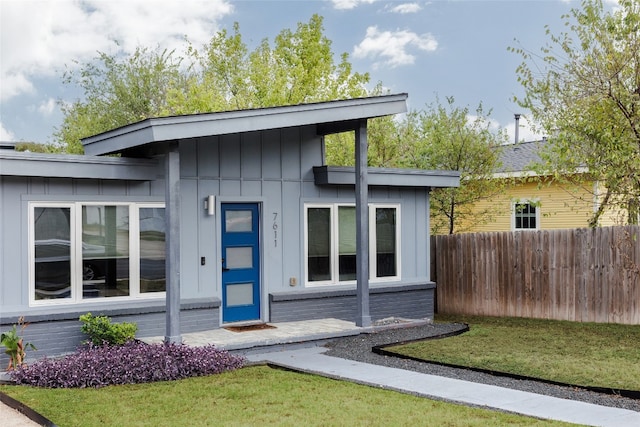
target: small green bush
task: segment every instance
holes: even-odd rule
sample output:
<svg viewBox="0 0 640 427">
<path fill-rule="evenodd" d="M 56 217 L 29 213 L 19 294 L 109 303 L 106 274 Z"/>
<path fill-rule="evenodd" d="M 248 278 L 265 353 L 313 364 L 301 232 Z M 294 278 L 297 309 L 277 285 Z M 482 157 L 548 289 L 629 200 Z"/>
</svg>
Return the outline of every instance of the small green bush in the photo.
<svg viewBox="0 0 640 427">
<path fill-rule="evenodd" d="M 97 346 L 106 345 L 121 345 L 133 340 L 138 326 L 134 323 L 125 322 L 117 323 L 111 323 L 111 319 L 106 316 L 94 316 L 89 312 L 80 316 L 79 319 L 83 324 L 80 331 L 90 336 L 88 341 Z"/>
</svg>

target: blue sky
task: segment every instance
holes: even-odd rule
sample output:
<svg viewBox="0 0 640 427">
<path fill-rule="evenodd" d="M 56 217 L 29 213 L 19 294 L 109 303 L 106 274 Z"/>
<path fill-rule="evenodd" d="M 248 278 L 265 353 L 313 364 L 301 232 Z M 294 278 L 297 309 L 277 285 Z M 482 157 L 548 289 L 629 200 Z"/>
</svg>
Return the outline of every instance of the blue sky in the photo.
<svg viewBox="0 0 640 427">
<path fill-rule="evenodd" d="M 216 31 L 223 28 L 231 29 L 234 22 L 238 22 L 243 38 L 251 50 L 265 37 L 271 41 L 284 28 L 295 29 L 298 22 L 307 22 L 314 12 L 324 17 L 325 35 L 333 41 L 333 50 L 336 55 L 347 52 L 356 72 L 370 72 L 373 84 L 379 81 L 393 93 L 405 92 L 409 93 L 409 109 L 420 109 L 440 98 L 454 96 L 457 106 L 469 106 L 472 112 L 480 101 L 489 110 L 496 128 L 506 128 L 513 139 L 515 113 L 527 114 L 512 101 L 513 96 L 523 94 L 514 72 L 521 59 L 506 49 L 517 44 L 536 52 L 546 42 L 545 24 L 560 31 L 562 14 L 579 5 L 578 1 L 555 0 L 520 1 L 516 0 L 404 1 L 367 0 L 299 1 L 157 0 L 0 0 L 0 140 L 48 142 L 62 118 L 57 101 L 69 102 L 82 94 L 61 82 L 64 70 L 91 60 L 98 52 L 131 52 L 138 46 L 181 48 L 184 35 L 196 46 L 205 44 Z M 537 137 L 522 119 L 519 138 L 528 140 Z"/>
</svg>

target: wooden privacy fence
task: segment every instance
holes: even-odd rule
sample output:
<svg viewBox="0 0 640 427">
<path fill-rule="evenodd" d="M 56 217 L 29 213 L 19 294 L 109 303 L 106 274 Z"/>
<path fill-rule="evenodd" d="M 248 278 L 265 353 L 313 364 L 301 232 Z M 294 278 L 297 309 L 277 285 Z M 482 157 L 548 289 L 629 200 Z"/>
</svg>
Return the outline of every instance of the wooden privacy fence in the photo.
<svg viewBox="0 0 640 427">
<path fill-rule="evenodd" d="M 542 318 L 562 320 L 640 324 L 640 226 L 622 226 L 586 229 L 530 231 L 445 235 L 432 237 L 432 277 L 437 283 L 437 309 L 439 313 Z"/>
</svg>

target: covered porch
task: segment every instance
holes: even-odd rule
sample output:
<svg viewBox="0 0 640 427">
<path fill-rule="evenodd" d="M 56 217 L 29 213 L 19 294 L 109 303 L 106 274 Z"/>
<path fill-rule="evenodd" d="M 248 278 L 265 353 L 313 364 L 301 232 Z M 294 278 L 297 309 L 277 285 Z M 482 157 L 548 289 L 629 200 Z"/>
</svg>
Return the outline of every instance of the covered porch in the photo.
<svg viewBox="0 0 640 427">
<path fill-rule="evenodd" d="M 281 346 L 293 344 L 318 344 L 328 340 L 367 333 L 373 333 L 393 328 L 402 328 L 430 324 L 430 320 L 422 319 L 388 318 L 373 322 L 371 326 L 363 327 L 357 326 L 355 322 L 332 318 L 299 321 L 270 323 L 233 328 L 222 328 L 182 334 L 182 342 L 187 345 L 196 346 L 214 345 L 222 349 L 244 353 L 273 351 Z M 159 343 L 164 341 L 164 336 L 142 338 L 145 343 Z"/>
</svg>

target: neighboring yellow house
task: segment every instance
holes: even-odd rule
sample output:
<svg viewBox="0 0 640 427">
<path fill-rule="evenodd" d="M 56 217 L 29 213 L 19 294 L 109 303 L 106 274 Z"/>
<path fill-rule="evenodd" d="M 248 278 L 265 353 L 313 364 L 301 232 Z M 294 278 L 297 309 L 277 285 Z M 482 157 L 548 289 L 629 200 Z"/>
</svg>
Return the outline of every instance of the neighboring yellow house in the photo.
<svg viewBox="0 0 640 427">
<path fill-rule="evenodd" d="M 565 186 L 544 176 L 539 176 L 532 170 L 531 165 L 540 161 L 539 152 L 546 142 L 546 140 L 526 142 L 505 146 L 502 157 L 502 168 L 493 175 L 497 179 L 512 179 L 514 184 L 509 184 L 502 194 L 477 204 L 479 210 L 491 207 L 495 217 L 486 224 L 479 223 L 465 229 L 468 232 L 505 231 L 578 228 L 588 226 L 588 221 L 598 207 L 598 184 L 593 181 L 586 183 L 582 189 L 571 186 Z M 599 226 L 614 225 L 618 222 L 612 211 L 602 216 Z"/>
</svg>

